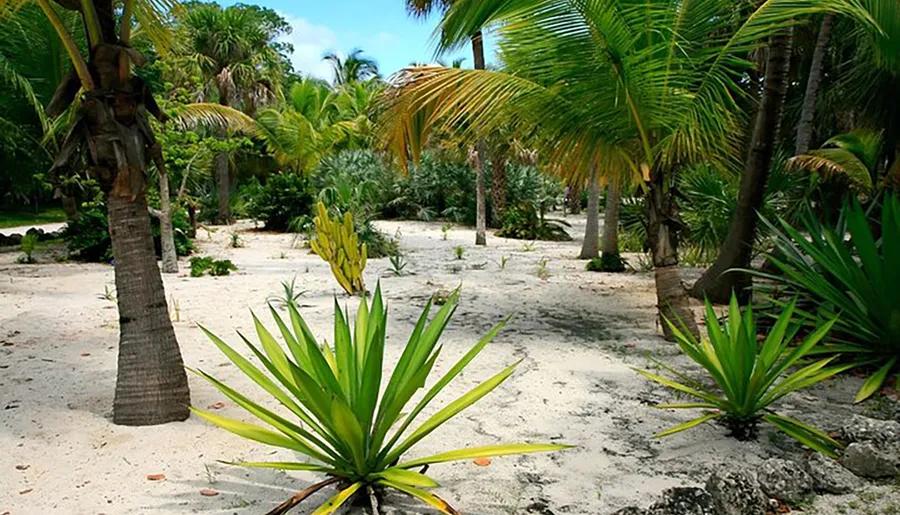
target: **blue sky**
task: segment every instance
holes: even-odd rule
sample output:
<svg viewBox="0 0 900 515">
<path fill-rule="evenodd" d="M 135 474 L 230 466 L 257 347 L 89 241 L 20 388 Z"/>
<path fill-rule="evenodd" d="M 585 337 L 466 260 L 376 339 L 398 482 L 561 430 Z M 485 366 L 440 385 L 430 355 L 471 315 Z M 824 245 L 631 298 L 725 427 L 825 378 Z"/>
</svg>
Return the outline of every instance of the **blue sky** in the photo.
<svg viewBox="0 0 900 515">
<path fill-rule="evenodd" d="M 413 62 L 433 62 L 434 52 L 433 31 L 439 20 L 439 16 L 435 15 L 426 20 L 413 19 L 406 14 L 404 0 L 244 0 L 244 3 L 252 3 L 268 7 L 277 11 L 292 25 L 294 31 L 283 39 L 291 43 L 295 49 L 292 61 L 296 70 L 322 78 L 331 79 L 330 68 L 320 59 L 325 52 L 334 51 L 344 54 L 358 47 L 377 60 L 382 73 L 386 77 Z M 464 67 L 472 67 L 471 49 L 467 48 L 455 54 L 441 59 L 449 63 L 455 57 L 465 57 Z M 489 41 L 487 60 L 491 61 L 491 50 Z M 225 5 L 237 2 L 226 0 Z"/>
</svg>

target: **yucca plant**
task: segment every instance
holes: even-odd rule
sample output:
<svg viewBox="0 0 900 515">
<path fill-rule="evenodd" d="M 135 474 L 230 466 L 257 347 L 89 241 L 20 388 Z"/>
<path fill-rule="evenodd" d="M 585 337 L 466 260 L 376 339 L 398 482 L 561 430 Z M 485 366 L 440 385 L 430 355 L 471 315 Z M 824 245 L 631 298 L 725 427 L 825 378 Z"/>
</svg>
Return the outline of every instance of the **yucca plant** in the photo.
<svg viewBox="0 0 900 515">
<path fill-rule="evenodd" d="M 273 515 L 286 513 L 309 495 L 328 485 L 337 484 L 340 492 L 314 511 L 315 515 L 330 514 L 361 492 L 367 492 L 374 505 L 379 490 L 390 487 L 419 499 L 447 514 L 458 513 L 445 502 L 425 489 L 439 486 L 423 472 L 429 465 L 451 461 L 564 449 L 566 445 L 518 444 L 467 448 L 409 460 L 404 457 L 414 446 L 440 426 L 499 386 L 512 374 L 517 362 L 434 413 L 409 434 L 408 430 L 420 414 L 453 379 L 484 349 L 506 322 L 499 323 L 438 380 L 412 409 L 405 407 L 416 392 L 423 387 L 441 351 L 438 340 L 457 307 L 458 291 L 428 322 L 431 302 L 426 305 L 380 397 L 387 316 L 379 285 L 369 306 L 365 297 L 360 300 L 354 328 L 350 326 L 348 313 L 335 304 L 333 348 L 326 343 L 320 346 L 294 304 L 288 304 L 290 323 L 285 323 L 274 309 L 270 309 L 287 347 L 287 353 L 255 315 L 254 321 L 261 348 L 240 335 L 266 370 L 260 370 L 229 345 L 205 329 L 206 334 L 235 365 L 290 412 L 289 418 L 268 410 L 203 371 L 196 372 L 236 403 L 272 428 L 266 428 L 194 409 L 200 417 L 244 438 L 297 452 L 301 458 L 294 462 L 243 462 L 230 464 L 253 467 L 322 472 L 331 477 L 300 492 L 268 513 Z"/>
<path fill-rule="evenodd" d="M 658 437 L 668 436 L 714 420 L 723 422 L 734 437 L 743 440 L 756 438 L 759 422 L 767 422 L 809 447 L 832 457 L 841 445 L 822 432 L 798 421 L 775 413 L 770 407 L 785 395 L 817 383 L 847 369 L 848 365 L 828 366 L 834 358 L 822 359 L 789 373 L 820 341 L 830 330 L 835 321 L 826 322 L 809 334 L 795 347 L 788 347 L 797 335 L 800 326 L 791 323 L 796 303 L 790 301 L 762 343 L 757 342 L 757 327 L 752 308 L 741 314 L 736 297 L 732 296 L 727 319 L 723 324 L 719 322 L 710 302 L 706 302 L 706 324 L 709 338 L 698 341 L 690 332 L 667 320 L 677 343 L 685 354 L 705 369 L 716 386 L 712 387 L 657 361 L 657 365 L 676 376 L 677 380 L 668 379 L 643 370 L 636 371 L 650 379 L 696 399 L 696 402 L 657 405 L 661 409 L 705 409 L 710 411 L 699 417 L 659 433 Z"/>
<path fill-rule="evenodd" d="M 856 402 L 865 400 L 879 390 L 900 360 L 900 209 L 900 202 L 895 194 L 884 197 L 881 216 L 880 238 L 873 233 L 868 216 L 856 199 L 852 199 L 843 209 L 842 220 L 835 229 L 824 226 L 811 215 L 805 218 L 805 235 L 782 220 L 773 231 L 776 235 L 778 252 L 768 258 L 780 271 L 781 275 L 755 274 L 774 281 L 774 285 L 762 285 L 757 287 L 776 308 L 785 305 L 784 294 L 797 295 L 804 300 L 803 309 L 797 309 L 796 316 L 804 325 L 813 326 L 823 320 L 839 316 L 834 327 L 836 343 L 817 349 L 821 353 L 840 353 L 854 366 L 875 367 L 875 371 L 865 382 L 856 395 Z M 848 232 L 851 240 L 845 242 L 844 237 Z"/>
</svg>

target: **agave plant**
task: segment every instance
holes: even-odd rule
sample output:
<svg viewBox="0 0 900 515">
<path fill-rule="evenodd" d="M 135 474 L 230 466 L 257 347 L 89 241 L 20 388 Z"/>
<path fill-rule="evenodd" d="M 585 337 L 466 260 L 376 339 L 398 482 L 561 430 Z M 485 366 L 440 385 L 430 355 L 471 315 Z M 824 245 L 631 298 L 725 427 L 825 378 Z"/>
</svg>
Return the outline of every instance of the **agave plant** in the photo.
<svg viewBox="0 0 900 515">
<path fill-rule="evenodd" d="M 821 353 L 841 353 L 854 366 L 876 368 L 876 372 L 867 379 L 856 395 L 856 402 L 864 400 L 878 391 L 900 360 L 900 274 L 896 265 L 900 260 L 900 202 L 895 194 L 884 198 L 881 216 L 880 239 L 872 232 L 868 217 L 858 201 L 853 198 L 843 209 L 842 220 L 835 229 L 824 226 L 811 216 L 806 217 L 804 234 L 780 219 L 780 230 L 776 230 L 778 253 L 768 258 L 780 271 L 781 275 L 756 274 L 775 281 L 775 285 L 757 286 L 776 308 L 785 304 L 783 294 L 798 295 L 806 301 L 796 315 L 803 324 L 810 326 L 839 315 L 834 328 L 836 343 L 816 350 Z M 844 236 L 848 232 L 851 238 L 845 243 Z"/>
<path fill-rule="evenodd" d="M 709 338 L 699 342 L 691 333 L 666 320 L 683 352 L 707 371 L 715 384 L 712 388 L 658 361 L 659 366 L 677 377 L 678 381 L 669 379 L 641 370 L 636 371 L 650 379 L 694 398 L 699 402 L 657 405 L 661 409 L 705 409 L 710 411 L 699 417 L 659 433 L 658 437 L 668 436 L 714 420 L 720 420 L 730 429 L 731 435 L 741 440 L 755 439 L 760 421 L 767 422 L 814 450 L 833 456 L 840 445 L 826 434 L 799 421 L 776 414 L 770 407 L 785 395 L 817 383 L 847 369 L 849 365 L 827 366 L 834 358 L 822 359 L 785 375 L 788 370 L 798 364 L 830 330 L 835 321 L 827 322 L 808 334 L 798 346 L 788 348 L 797 335 L 800 326 L 791 324 L 796 302 L 789 302 L 766 338 L 758 345 L 756 321 L 751 307 L 741 314 L 736 297 L 732 296 L 727 321 L 721 325 L 710 302 L 706 302 L 706 324 Z"/>
<path fill-rule="evenodd" d="M 294 304 L 289 304 L 290 327 L 274 309 L 270 309 L 287 347 L 287 353 L 254 314 L 254 321 L 261 348 L 240 335 L 268 373 L 254 366 L 236 350 L 205 329 L 206 334 L 235 365 L 290 412 L 289 418 L 268 410 L 203 371 L 196 372 L 236 403 L 272 428 L 266 428 L 194 409 L 200 417 L 226 430 L 250 440 L 295 451 L 304 459 L 293 462 L 238 462 L 231 465 L 320 472 L 331 476 L 292 497 L 268 513 L 284 514 L 308 496 L 326 486 L 336 483 L 341 491 L 312 513 L 316 515 L 331 514 L 360 492 L 368 492 L 374 508 L 377 491 L 389 487 L 419 499 L 447 514 L 458 513 L 444 501 L 425 489 L 439 486 L 423 472 L 429 465 L 451 461 L 564 449 L 566 445 L 518 444 L 466 448 L 414 459 L 404 457 L 414 446 L 440 426 L 499 386 L 512 374 L 517 362 L 434 413 L 413 431 L 407 432 L 425 408 L 489 343 L 506 322 L 499 323 L 438 380 L 412 409 L 405 407 L 416 392 L 424 386 L 441 350 L 438 340 L 457 307 L 458 292 L 428 321 L 431 302 L 426 305 L 380 397 L 387 314 L 379 285 L 369 306 L 365 298 L 360 301 L 354 328 L 350 326 L 349 317 L 336 303 L 333 348 L 326 343 L 320 346 Z"/>
</svg>

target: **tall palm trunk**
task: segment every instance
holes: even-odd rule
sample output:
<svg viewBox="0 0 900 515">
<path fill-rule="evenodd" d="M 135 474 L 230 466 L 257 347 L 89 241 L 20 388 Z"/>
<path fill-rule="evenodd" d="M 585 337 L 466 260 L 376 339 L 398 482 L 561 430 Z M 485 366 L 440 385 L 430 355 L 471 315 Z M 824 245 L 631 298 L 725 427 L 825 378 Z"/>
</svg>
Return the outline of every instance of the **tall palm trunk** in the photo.
<svg viewBox="0 0 900 515">
<path fill-rule="evenodd" d="M 159 178 L 160 208 L 160 228 L 162 263 L 162 273 L 178 273 L 178 267 L 177 254 L 174 241 L 174 232 L 172 222 L 172 211 L 167 171 L 160 152 L 155 158 Z M 153 151 L 159 152 L 158 148 Z"/>
<path fill-rule="evenodd" d="M 622 188 L 620 179 L 613 177 L 610 181 L 607 189 L 607 193 L 601 249 L 601 267 L 603 271 L 612 272 L 619 272 L 624 270 L 624 265 L 621 259 L 618 246 L 618 230 Z"/>
<path fill-rule="evenodd" d="M 581 183 L 578 181 L 573 181 L 572 183 L 567 185 L 568 191 L 566 206 L 570 214 L 577 214 L 581 212 Z"/>
<path fill-rule="evenodd" d="M 491 191 L 492 201 L 492 226 L 498 228 L 502 226 L 504 213 L 506 209 L 506 179 L 505 175 L 506 169 L 506 160 L 498 155 L 494 155 L 492 161 Z"/>
<path fill-rule="evenodd" d="M 690 304 L 690 300 L 682 282 L 678 261 L 678 233 L 682 227 L 678 219 L 676 195 L 674 189 L 675 177 L 670 170 L 658 169 L 652 174 L 645 206 L 648 219 L 648 235 L 652 256 L 657 297 L 657 306 L 661 324 L 666 339 L 672 341 L 674 337 L 666 321 L 667 319 L 678 326 L 682 325 L 693 334 L 699 336 L 699 331 Z"/>
<path fill-rule="evenodd" d="M 214 158 L 218 191 L 218 211 L 217 222 L 223 225 L 227 225 L 231 223 L 230 199 L 230 173 L 229 158 L 227 152 L 218 152 Z"/>
<path fill-rule="evenodd" d="M 749 268 L 759 219 L 758 213 L 762 205 L 781 120 L 785 95 L 788 85 L 793 29 L 786 29 L 770 39 L 764 86 L 754 127 L 749 155 L 741 181 L 736 211 L 731 223 L 728 234 L 714 263 L 693 286 L 690 294 L 697 298 L 707 298 L 712 302 L 727 303 L 733 291 L 744 304 L 750 299 L 752 281 L 749 274 L 731 270 Z"/>
<path fill-rule="evenodd" d="M 476 146 L 476 156 L 475 160 L 476 178 L 476 245 L 486 245 L 486 201 L 484 165 L 486 157 L 486 143 L 481 139 Z M 474 63 L 474 68 L 478 70 L 485 70 L 485 61 L 482 32 L 478 30 L 471 38 Z"/>
<path fill-rule="evenodd" d="M 812 59 L 800 120 L 798 124 L 794 155 L 804 154 L 808 151 L 812 137 L 812 131 L 817 97 L 823 74 L 823 65 L 830 39 L 833 22 L 833 15 L 827 14 L 823 18 L 818 35 Z"/>
<path fill-rule="evenodd" d="M 579 259 L 593 259 L 599 256 L 599 205 L 600 189 L 597 164 L 593 163 L 591 167 L 588 182 L 588 199 L 587 214 L 584 239 L 582 247 L 579 255 Z"/>
</svg>

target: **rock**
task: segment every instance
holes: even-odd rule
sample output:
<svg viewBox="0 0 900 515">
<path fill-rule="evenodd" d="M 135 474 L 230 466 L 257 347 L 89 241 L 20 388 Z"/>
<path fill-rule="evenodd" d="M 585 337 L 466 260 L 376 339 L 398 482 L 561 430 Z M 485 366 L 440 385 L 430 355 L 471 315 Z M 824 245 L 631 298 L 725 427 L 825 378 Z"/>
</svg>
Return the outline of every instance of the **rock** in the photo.
<svg viewBox="0 0 900 515">
<path fill-rule="evenodd" d="M 854 442 L 847 446 L 840 460 L 841 464 L 856 475 L 868 478 L 884 478 L 900 475 L 900 451 L 895 443 L 891 446 L 887 444 L 878 444 L 871 442 Z"/>
<path fill-rule="evenodd" d="M 756 478 L 748 471 L 738 468 L 725 466 L 718 469 L 709 478 L 706 485 L 706 489 L 712 497 L 717 515 L 765 515 L 768 504 L 768 500 L 762 491 Z"/>
<path fill-rule="evenodd" d="M 773 458 L 765 461 L 758 469 L 757 476 L 760 486 L 765 494 L 778 500 L 793 504 L 803 501 L 813 488 L 813 481 L 809 474 L 796 462 L 777 458 Z"/>
<path fill-rule="evenodd" d="M 900 441 L 900 422 L 889 420 L 882 420 L 874 419 L 857 415 L 853 415 L 849 421 L 841 428 L 841 433 L 844 439 L 851 443 L 858 442 L 873 442 L 882 444 Z"/>
<path fill-rule="evenodd" d="M 856 490 L 863 486 L 863 481 L 836 461 L 817 452 L 810 455 L 805 462 L 807 472 L 813 480 L 813 486 L 816 491 L 834 494 L 846 494 Z"/>
<path fill-rule="evenodd" d="M 646 515 L 718 515 L 714 509 L 712 498 L 706 490 L 699 488 L 689 488 L 679 487 L 665 490 L 662 495 L 662 500 L 651 506 Z"/>
<path fill-rule="evenodd" d="M 7 236 L 0 234 L 0 247 L 13 246 L 18 246 L 21 244 L 22 234 L 11 234 Z"/>
<path fill-rule="evenodd" d="M 637 507 L 626 507 L 615 512 L 613 515 L 648 515 L 647 511 Z"/>
</svg>

